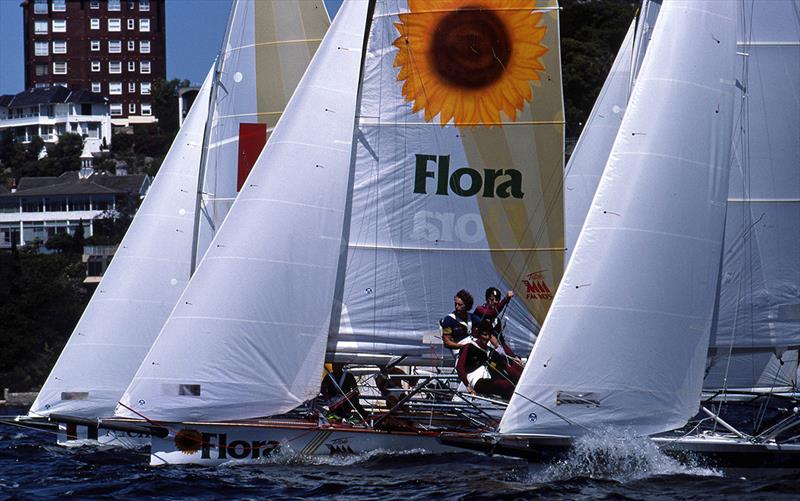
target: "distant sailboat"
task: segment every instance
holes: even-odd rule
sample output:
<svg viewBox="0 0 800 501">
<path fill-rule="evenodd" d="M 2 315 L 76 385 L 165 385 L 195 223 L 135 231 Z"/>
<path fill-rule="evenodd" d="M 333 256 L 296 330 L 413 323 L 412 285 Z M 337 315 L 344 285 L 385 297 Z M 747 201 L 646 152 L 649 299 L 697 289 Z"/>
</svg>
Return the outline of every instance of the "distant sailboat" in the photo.
<svg viewBox="0 0 800 501">
<path fill-rule="evenodd" d="M 267 140 L 267 135 L 277 121 L 329 25 L 328 16 L 322 1 L 286 0 L 269 1 L 237 0 L 232 5 L 222 49 L 214 67 L 207 77 L 184 124 L 107 271 L 29 413 L 29 419 L 48 418 L 67 423 L 64 439 L 89 438 L 119 445 L 137 441 L 124 434 L 99 435 L 91 420 L 112 416 L 114 408 L 188 282 L 193 271 L 224 218 L 243 181 Z"/>
<path fill-rule="evenodd" d="M 394 360 L 431 369 L 454 366 L 453 356 L 442 344 L 436 322 L 452 308 L 452 296 L 462 287 L 481 292 L 489 285 L 520 291 L 506 313 L 506 338 L 521 353 L 529 350 L 559 280 L 563 261 L 563 116 L 556 2 L 424 1 L 347 1 L 343 6 L 207 254 L 121 400 L 117 415 L 154 428 L 151 463 L 212 463 L 259 458 L 288 443 L 294 451 L 310 454 L 418 448 L 444 450 L 436 441 L 438 426 L 388 432 L 371 425 L 388 413 L 386 408 L 357 426 L 327 423 L 311 410 L 305 419 L 270 418 L 294 410 L 318 395 L 324 361 L 388 365 Z M 453 420 L 459 404 L 428 401 L 408 404 L 442 406 Z"/>
</svg>

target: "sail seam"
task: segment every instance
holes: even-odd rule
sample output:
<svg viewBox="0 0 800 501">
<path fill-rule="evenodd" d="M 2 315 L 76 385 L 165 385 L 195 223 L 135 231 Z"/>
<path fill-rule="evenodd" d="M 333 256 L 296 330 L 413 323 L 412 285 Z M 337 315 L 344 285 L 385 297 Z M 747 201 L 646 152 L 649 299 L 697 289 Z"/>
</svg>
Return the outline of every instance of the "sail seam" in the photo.
<svg viewBox="0 0 800 501">
<path fill-rule="evenodd" d="M 547 252 L 564 251 L 566 247 L 524 247 L 502 248 L 480 248 L 446 247 L 403 247 L 387 245 L 355 244 L 349 244 L 348 247 L 354 249 L 379 250 L 419 251 L 440 252 L 449 252 L 453 251 L 464 252 Z"/>
<path fill-rule="evenodd" d="M 293 44 L 315 42 L 322 42 L 322 39 L 318 38 L 312 38 L 310 39 L 305 39 L 283 40 L 268 42 L 264 42 L 244 45 L 240 46 L 232 47 L 226 50 L 225 53 L 229 54 L 236 51 L 248 48 L 268 46 L 275 46 L 287 44 Z"/>
<path fill-rule="evenodd" d="M 676 233 L 655 231 L 636 228 L 617 226 L 592 226 L 584 229 L 584 231 L 598 230 L 603 231 L 613 230 L 634 232 L 660 235 L 673 237 L 700 242 L 714 244 L 716 245 L 721 243 L 721 239 L 710 239 L 698 237 L 694 237 L 689 235 Z"/>
<path fill-rule="evenodd" d="M 555 305 L 551 306 L 551 312 L 556 309 L 578 309 L 609 310 L 641 313 L 648 314 L 653 314 L 678 318 L 688 319 L 703 320 L 707 318 L 710 320 L 710 316 L 690 315 L 653 310 L 649 310 L 636 308 L 630 308 L 607 306 L 603 306 L 588 304 L 576 304 L 572 305 Z"/>
</svg>

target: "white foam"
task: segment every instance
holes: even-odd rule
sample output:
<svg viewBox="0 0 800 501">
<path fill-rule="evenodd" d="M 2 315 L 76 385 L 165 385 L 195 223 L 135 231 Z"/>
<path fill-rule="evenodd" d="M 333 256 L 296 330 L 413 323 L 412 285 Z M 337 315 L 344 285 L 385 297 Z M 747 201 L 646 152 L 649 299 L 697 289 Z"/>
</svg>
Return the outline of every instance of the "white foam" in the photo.
<svg viewBox="0 0 800 501">
<path fill-rule="evenodd" d="M 719 471 L 694 464 L 684 464 L 666 455 L 649 438 L 639 436 L 628 430 L 610 429 L 602 429 L 578 438 L 566 456 L 554 463 L 537 467 L 533 466 L 528 470 L 528 480 L 534 483 L 545 483 L 577 477 L 612 480 L 622 482 L 637 480 L 653 476 L 670 475 L 723 476 Z"/>
</svg>

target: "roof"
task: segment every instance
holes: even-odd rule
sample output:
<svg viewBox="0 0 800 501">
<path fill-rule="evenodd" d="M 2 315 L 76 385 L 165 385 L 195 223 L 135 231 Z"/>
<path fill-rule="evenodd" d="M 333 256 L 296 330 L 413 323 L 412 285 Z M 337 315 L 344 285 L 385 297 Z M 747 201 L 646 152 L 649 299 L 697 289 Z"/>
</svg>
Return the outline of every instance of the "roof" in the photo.
<svg viewBox="0 0 800 501">
<path fill-rule="evenodd" d="M 0 106 L 11 108 L 16 107 L 34 106 L 42 104 L 69 103 L 104 103 L 105 99 L 99 94 L 93 93 L 86 90 L 70 90 L 61 86 L 53 86 L 48 88 L 35 88 L 24 91 L 14 95 L 6 95 L 0 96 Z"/>
<path fill-rule="evenodd" d="M 24 177 L 20 179 L 15 193 L 0 193 L 0 198 L 38 196 L 88 195 L 97 194 L 128 194 L 139 193 L 147 178 L 145 174 L 119 176 L 100 174 L 93 174 L 85 179 L 80 179 L 77 171 L 68 171 L 57 177 Z"/>
</svg>

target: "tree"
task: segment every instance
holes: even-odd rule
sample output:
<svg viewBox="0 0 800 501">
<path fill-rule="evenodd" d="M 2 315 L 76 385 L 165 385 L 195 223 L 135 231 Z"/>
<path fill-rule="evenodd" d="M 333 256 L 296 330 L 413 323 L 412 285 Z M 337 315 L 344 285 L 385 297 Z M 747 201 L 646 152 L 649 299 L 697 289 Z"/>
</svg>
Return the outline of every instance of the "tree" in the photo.
<svg viewBox="0 0 800 501">
<path fill-rule="evenodd" d="M 189 85 L 188 80 L 183 80 L 175 79 L 167 81 L 162 79 L 156 79 L 153 83 L 153 109 L 155 114 L 158 119 L 158 127 L 161 132 L 167 134 L 174 135 L 179 128 L 178 105 L 177 99 L 178 95 L 178 89 Z"/>
</svg>

